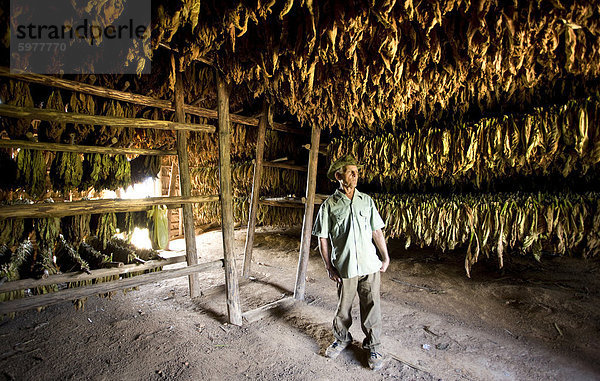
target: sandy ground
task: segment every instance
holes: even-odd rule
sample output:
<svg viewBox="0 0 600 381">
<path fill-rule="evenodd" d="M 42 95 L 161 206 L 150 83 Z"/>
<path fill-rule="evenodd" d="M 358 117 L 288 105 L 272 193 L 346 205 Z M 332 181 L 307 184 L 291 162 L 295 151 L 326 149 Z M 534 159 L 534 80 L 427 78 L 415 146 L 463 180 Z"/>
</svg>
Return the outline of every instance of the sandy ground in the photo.
<svg viewBox="0 0 600 381">
<path fill-rule="evenodd" d="M 188 297 L 187 277 L 158 282 L 127 293 L 117 293 L 110 299 L 93 297 L 88 299 L 85 311 L 76 311 L 69 302 L 39 311 L 30 311 L 0 322 L 0 380 L 332 380 L 336 379 L 357 380 L 589 380 L 600 379 L 600 261 L 545 256 L 541 264 L 519 257 L 512 257 L 500 272 L 492 262 L 475 265 L 472 279 L 467 278 L 463 266 L 463 253 L 442 254 L 429 250 L 402 250 L 398 242 L 390 241 L 391 267 L 382 277 L 383 342 L 387 360 L 382 370 L 374 372 L 366 367 L 366 354 L 358 344 L 363 339 L 356 305 L 351 333 L 357 342 L 333 361 L 322 356 L 332 337 L 330 327 L 336 303 L 334 283 L 328 279 L 318 253 L 312 250 L 309 266 L 306 301 L 275 311 L 261 320 L 239 327 L 227 325 L 223 271 L 202 274 L 203 295 L 193 300 Z M 284 231 L 262 230 L 257 234 L 251 281 L 241 282 L 240 291 L 244 312 L 292 294 L 294 285 L 299 241 L 299 230 Z M 197 237 L 202 262 L 222 257 L 221 232 L 210 232 Z M 235 230 L 238 269 L 242 263 L 245 230 Z"/>
</svg>

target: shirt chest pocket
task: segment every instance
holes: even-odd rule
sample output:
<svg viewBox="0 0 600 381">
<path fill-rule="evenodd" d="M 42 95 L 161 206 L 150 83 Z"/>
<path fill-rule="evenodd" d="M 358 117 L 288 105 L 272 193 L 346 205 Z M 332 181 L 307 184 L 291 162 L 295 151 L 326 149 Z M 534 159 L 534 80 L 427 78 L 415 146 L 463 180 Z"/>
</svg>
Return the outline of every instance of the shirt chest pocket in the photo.
<svg viewBox="0 0 600 381">
<path fill-rule="evenodd" d="M 370 230 L 370 214 L 369 210 L 363 209 L 361 209 L 358 213 L 358 220 L 361 226 L 366 230 Z"/>
<path fill-rule="evenodd" d="M 331 225 L 331 232 L 334 237 L 335 237 L 342 233 L 344 229 L 345 225 L 345 221 L 347 220 L 347 213 L 343 212 L 344 211 L 341 211 L 337 212 L 333 212 L 331 215 L 332 224 Z"/>
</svg>

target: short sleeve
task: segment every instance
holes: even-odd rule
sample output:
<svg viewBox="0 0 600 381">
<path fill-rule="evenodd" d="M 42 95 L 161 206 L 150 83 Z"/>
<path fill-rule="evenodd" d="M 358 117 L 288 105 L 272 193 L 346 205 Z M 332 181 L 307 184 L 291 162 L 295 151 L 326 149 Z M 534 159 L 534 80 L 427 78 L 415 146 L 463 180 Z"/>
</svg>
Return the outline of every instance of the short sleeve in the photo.
<svg viewBox="0 0 600 381">
<path fill-rule="evenodd" d="M 313 227 L 312 234 L 318 237 L 325 238 L 329 238 L 329 216 L 327 204 L 323 202 L 319 210 Z"/>
<path fill-rule="evenodd" d="M 385 227 L 385 223 L 379 213 L 373 200 L 370 197 L 369 201 L 371 208 L 372 211 L 371 216 L 371 222 L 370 220 L 372 232 L 377 230 Z"/>
</svg>

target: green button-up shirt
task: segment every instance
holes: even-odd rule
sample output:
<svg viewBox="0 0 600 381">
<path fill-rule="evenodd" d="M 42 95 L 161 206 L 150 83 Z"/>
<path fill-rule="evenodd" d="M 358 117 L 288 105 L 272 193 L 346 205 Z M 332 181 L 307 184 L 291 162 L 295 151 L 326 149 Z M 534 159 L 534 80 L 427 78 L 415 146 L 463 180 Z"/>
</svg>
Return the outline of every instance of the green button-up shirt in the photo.
<svg viewBox="0 0 600 381">
<path fill-rule="evenodd" d="M 379 214 L 371 197 L 355 189 L 353 199 L 349 199 L 339 188 L 335 193 L 324 201 L 319 210 L 313 229 L 312 234 L 319 237 L 330 239 L 332 248 L 331 261 L 343 279 L 366 275 L 379 271 L 382 263 L 377 255 L 375 246 L 372 239 L 372 232 L 385 226 L 384 222 Z"/>
</svg>

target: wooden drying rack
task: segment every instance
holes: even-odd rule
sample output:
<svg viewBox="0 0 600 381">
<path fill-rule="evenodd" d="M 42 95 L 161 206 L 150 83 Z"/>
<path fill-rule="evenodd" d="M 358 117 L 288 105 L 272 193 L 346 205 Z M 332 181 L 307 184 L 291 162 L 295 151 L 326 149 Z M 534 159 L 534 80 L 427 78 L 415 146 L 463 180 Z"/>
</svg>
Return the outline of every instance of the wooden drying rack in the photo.
<svg viewBox="0 0 600 381">
<path fill-rule="evenodd" d="M 200 296 L 199 272 L 225 267 L 228 313 L 230 324 L 242 325 L 242 319 L 238 284 L 232 248 L 233 244 L 233 229 L 223 229 L 224 259 L 209 263 L 198 264 L 194 227 L 192 203 L 221 201 L 224 226 L 233 224 L 233 209 L 231 205 L 231 176 L 229 154 L 226 161 L 222 152 L 229 152 L 231 143 L 229 107 L 229 91 L 224 85 L 220 75 L 216 73 L 219 110 L 208 110 L 183 104 L 183 86 L 181 74 L 177 74 L 174 98 L 173 102 L 38 74 L 13 73 L 7 68 L 1 67 L 0 76 L 132 103 L 176 111 L 176 122 L 150 120 L 139 118 L 125 118 L 88 115 L 6 105 L 0 105 L 0 115 L 9 117 L 78 123 L 175 130 L 177 134 L 177 151 L 146 150 L 126 148 L 79 146 L 71 145 L 1 140 L 0 147 L 18 147 L 51 151 L 94 152 L 109 154 L 122 154 L 126 153 L 164 155 L 177 155 L 179 161 L 181 197 L 159 197 L 137 200 L 88 200 L 37 204 L 9 205 L 0 207 L 0 218 L 55 217 L 77 214 L 143 210 L 153 205 L 183 205 L 187 268 L 142 275 L 133 278 L 82 287 L 0 303 L 0 315 L 87 296 L 136 286 L 174 277 L 189 276 L 190 297 Z M 218 120 L 219 128 L 219 138 L 222 196 L 191 196 L 190 174 L 187 153 L 187 131 L 215 132 L 215 126 L 190 124 L 185 122 L 185 110 Z M 122 273 L 126 271 L 141 271 L 162 266 L 171 263 L 171 259 L 163 261 L 151 261 L 143 265 L 133 265 L 121 268 L 96 270 L 90 274 L 64 274 L 41 280 L 31 279 L 1 284 L 3 290 L 31 288 L 48 282 L 59 283 L 69 279 L 76 280 L 89 279 Z M 237 117 L 235 122 L 252 125 L 251 118 Z"/>
<path fill-rule="evenodd" d="M 11 117 L 86 124 L 97 124 L 139 128 L 151 128 L 177 131 L 177 151 L 171 151 L 133 148 L 104 147 L 5 140 L 0 140 L 0 147 L 16 147 L 52 151 L 117 154 L 164 155 L 178 155 L 181 196 L 158 197 L 141 200 L 96 200 L 26 205 L 15 205 L 0 207 L 0 218 L 39 217 L 57 217 L 77 214 L 143 210 L 153 205 L 182 206 L 186 247 L 186 256 L 148 262 L 142 265 L 128 265 L 121 268 L 93 270 L 90 274 L 74 273 L 57 275 L 41 280 L 30 279 L 2 284 L 0 290 L 14 290 L 71 281 L 91 279 L 134 271 L 143 271 L 186 260 L 188 267 L 141 275 L 137 277 L 82 287 L 0 303 L 0 314 L 15 312 L 88 296 L 137 286 L 175 277 L 189 276 L 190 297 L 198 296 L 200 292 L 198 273 L 224 267 L 227 295 L 228 317 L 231 324 L 242 325 L 242 317 L 239 295 L 239 287 L 233 251 L 233 217 L 230 152 L 231 141 L 230 122 L 259 127 L 253 189 L 244 264 L 244 275 L 248 276 L 258 203 L 258 192 L 263 165 L 293 170 L 308 171 L 306 206 L 298 272 L 295 293 L 296 299 L 304 299 L 304 288 L 314 204 L 317 159 L 319 144 L 320 128 L 312 128 L 309 168 L 280 163 L 263 163 L 265 133 L 268 122 L 266 102 L 260 118 L 229 114 L 229 88 L 224 82 L 219 72 L 215 71 L 217 90 L 217 111 L 184 104 L 183 97 L 183 84 L 181 74 L 177 74 L 173 102 L 166 100 L 115 90 L 50 76 L 12 71 L 0 66 L 0 76 L 49 86 L 176 112 L 176 122 L 158 121 L 139 118 L 125 118 L 69 113 L 53 110 L 0 105 L 0 115 Z M 187 151 L 187 131 L 214 133 L 216 129 L 211 125 L 190 124 L 185 122 L 185 113 L 218 120 L 220 181 L 221 196 L 192 196 Z M 221 200 L 224 259 L 208 263 L 198 264 L 195 237 L 192 203 L 213 202 Z M 306 131 L 278 123 L 273 123 L 268 127 L 277 131 L 305 135 Z M 244 314 L 244 320 L 271 308 L 270 304 Z"/>
</svg>

